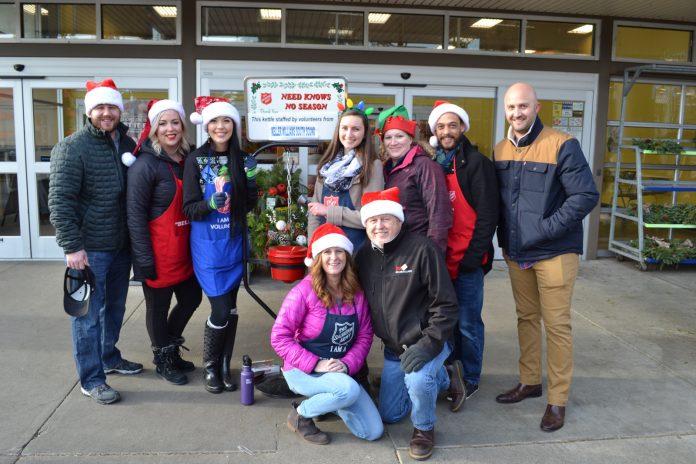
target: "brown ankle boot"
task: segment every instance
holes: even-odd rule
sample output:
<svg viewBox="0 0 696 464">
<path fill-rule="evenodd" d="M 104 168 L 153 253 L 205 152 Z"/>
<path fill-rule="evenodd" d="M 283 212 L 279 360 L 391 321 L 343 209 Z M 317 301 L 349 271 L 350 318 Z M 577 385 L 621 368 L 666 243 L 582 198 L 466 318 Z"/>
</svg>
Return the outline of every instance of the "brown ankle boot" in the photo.
<svg viewBox="0 0 696 464">
<path fill-rule="evenodd" d="M 293 408 L 288 416 L 287 423 L 290 430 L 296 433 L 309 443 L 319 445 L 324 445 L 329 443 L 330 439 L 328 435 L 317 428 L 314 422 L 311 418 L 305 418 L 297 412 L 298 403 L 294 402 L 292 404 Z"/>
<path fill-rule="evenodd" d="M 432 456 L 434 444 L 434 428 L 429 431 L 424 431 L 414 428 L 413 434 L 409 446 L 409 456 L 415 460 L 425 460 Z"/>
</svg>

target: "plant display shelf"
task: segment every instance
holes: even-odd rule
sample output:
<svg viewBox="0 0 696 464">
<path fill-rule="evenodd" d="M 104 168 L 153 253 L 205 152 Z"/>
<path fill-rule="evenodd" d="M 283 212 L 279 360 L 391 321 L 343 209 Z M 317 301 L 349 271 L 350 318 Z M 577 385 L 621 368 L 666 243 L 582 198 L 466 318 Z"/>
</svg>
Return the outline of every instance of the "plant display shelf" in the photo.
<svg viewBox="0 0 696 464">
<path fill-rule="evenodd" d="M 643 156 L 652 155 L 673 156 L 674 163 L 648 164 L 650 170 L 661 170 L 670 172 L 673 179 L 677 178 L 679 173 L 685 165 L 681 164 L 681 160 L 685 157 L 696 156 L 696 150 L 684 150 L 678 153 L 665 153 L 654 150 L 643 150 L 636 146 L 624 146 L 620 148 L 635 150 L 635 166 L 628 167 L 622 162 L 620 150 L 617 155 L 611 218 L 609 249 L 617 255 L 617 259 L 629 258 L 638 262 L 642 270 L 648 270 L 648 264 L 660 263 L 660 260 L 646 256 L 644 248 L 644 229 L 669 229 L 669 238 L 672 238 L 672 230 L 683 229 L 696 229 L 696 224 L 649 223 L 644 221 L 643 215 L 644 195 L 648 192 L 656 193 L 665 192 L 696 192 L 696 181 L 663 180 L 657 179 L 643 179 Z M 638 246 L 632 246 L 628 240 L 619 240 L 615 239 L 616 223 L 617 218 L 634 222 L 638 224 Z M 619 198 L 626 195 L 621 189 L 621 185 L 635 186 L 635 198 L 637 202 L 637 214 L 628 214 L 628 208 L 618 206 Z M 696 259 L 679 260 L 679 264 L 696 264 Z M 635 168 L 635 176 L 626 174 Z M 675 204 L 677 196 L 673 195 L 671 204 Z"/>
</svg>

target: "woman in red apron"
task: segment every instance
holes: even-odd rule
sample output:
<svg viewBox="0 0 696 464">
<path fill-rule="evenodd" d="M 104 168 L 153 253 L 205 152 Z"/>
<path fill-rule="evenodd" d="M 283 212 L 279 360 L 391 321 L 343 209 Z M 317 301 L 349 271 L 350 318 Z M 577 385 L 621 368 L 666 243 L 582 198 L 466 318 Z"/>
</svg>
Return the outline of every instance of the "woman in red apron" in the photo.
<svg viewBox="0 0 696 464">
<path fill-rule="evenodd" d="M 194 275 L 189 246 L 190 223 L 183 213 L 183 191 L 182 184 L 184 160 L 189 150 L 189 144 L 185 139 L 184 110 L 180 103 L 170 100 L 152 101 L 148 107 L 147 123 L 135 152 L 137 160 L 130 154 L 123 154 L 124 164 L 131 164 L 128 170 L 127 195 L 127 216 L 131 242 L 135 279 L 141 280 L 146 304 L 146 324 L 152 347 L 157 375 L 170 383 L 178 385 L 187 383 L 185 372 L 194 370 L 193 362 L 182 360 L 179 349 L 184 340 L 182 336 L 183 331 L 202 298 L 201 289 Z M 177 304 L 170 310 L 171 298 L 176 295 Z"/>
<path fill-rule="evenodd" d="M 258 198 L 256 184 L 256 160 L 240 149 L 240 117 L 236 108 L 225 99 L 205 96 L 196 98 L 196 112 L 191 115 L 191 121 L 195 124 L 202 124 L 208 135 L 208 140 L 187 157 L 184 172 L 184 212 L 191 221 L 191 250 L 194 272 L 211 305 L 211 314 L 206 323 L 204 335 L 204 381 L 206 390 L 212 393 L 236 390 L 237 384 L 229 368 L 235 340 L 238 320 L 237 295 L 244 268 L 242 253 L 243 228 L 246 214 L 253 209 Z"/>
<path fill-rule="evenodd" d="M 372 108 L 363 109 L 363 102 L 353 107 L 349 98 L 347 107 L 341 115 L 332 140 L 316 167 L 318 172 L 313 195 L 308 205 L 308 234 L 310 238 L 317 227 L 327 222 L 341 227 L 353 244 L 356 252 L 366 238 L 365 230 L 360 219 L 360 200 L 363 193 L 382 190 L 384 185 L 380 162 L 373 153 L 369 127 L 368 115 L 372 112 Z"/>
</svg>

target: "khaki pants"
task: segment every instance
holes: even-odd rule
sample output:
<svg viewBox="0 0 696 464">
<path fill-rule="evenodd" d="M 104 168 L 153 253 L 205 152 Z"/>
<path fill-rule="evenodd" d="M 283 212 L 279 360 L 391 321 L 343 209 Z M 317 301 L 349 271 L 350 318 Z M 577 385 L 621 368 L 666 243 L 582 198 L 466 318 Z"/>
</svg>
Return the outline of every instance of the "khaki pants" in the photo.
<svg viewBox="0 0 696 464">
<path fill-rule="evenodd" d="M 522 270 L 517 262 L 508 261 L 509 274 L 516 306 L 520 356 L 519 363 L 520 383 L 532 385 L 541 383 L 542 370 L 541 366 L 542 346 L 540 321 L 543 320 L 546 335 L 547 351 L 548 403 L 554 405 L 565 406 L 568 398 L 573 369 L 573 352 L 570 309 L 573 290 L 579 264 L 579 257 L 575 254 L 565 254 L 552 258 L 537 262 L 531 268 Z"/>
</svg>

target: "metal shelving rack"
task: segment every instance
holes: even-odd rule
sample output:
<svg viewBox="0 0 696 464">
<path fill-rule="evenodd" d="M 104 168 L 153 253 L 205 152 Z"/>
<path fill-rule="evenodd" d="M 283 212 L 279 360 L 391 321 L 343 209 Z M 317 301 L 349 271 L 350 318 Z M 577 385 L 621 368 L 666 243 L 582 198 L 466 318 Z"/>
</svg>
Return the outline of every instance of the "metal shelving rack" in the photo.
<svg viewBox="0 0 696 464">
<path fill-rule="evenodd" d="M 672 204 L 676 203 L 677 192 L 696 192 L 696 181 L 679 181 L 680 173 L 683 169 L 682 160 L 691 156 L 696 156 L 696 149 L 686 150 L 679 153 L 659 153 L 648 150 L 642 150 L 638 147 L 624 144 L 624 129 L 627 95 L 642 73 L 659 74 L 682 74 L 696 76 L 696 67 L 690 66 L 651 64 L 628 68 L 624 72 L 622 99 L 614 180 L 610 227 L 609 250 L 617 254 L 617 258 L 626 257 L 637 261 L 642 270 L 647 270 L 647 265 L 658 261 L 644 256 L 644 228 L 669 229 L 669 240 L 674 229 L 696 229 L 696 225 L 686 224 L 659 224 L 645 223 L 643 218 L 644 192 L 672 192 Z M 673 171 L 672 180 L 644 179 L 643 172 L 644 166 L 643 155 L 659 155 L 673 156 L 673 164 L 648 164 L 648 169 Z M 637 222 L 638 234 L 638 247 L 632 246 L 629 241 L 617 240 L 615 236 L 617 219 L 627 220 Z M 634 186 L 637 204 L 637 216 L 629 215 L 626 207 L 619 207 L 618 201 L 625 196 L 621 189 L 624 185 Z M 635 149 L 635 167 L 622 163 L 622 149 Z M 685 260 L 680 263 L 696 264 L 696 260 Z M 635 179 L 627 174 L 635 168 Z M 673 140 L 678 143 L 691 142 L 686 140 Z"/>
</svg>

